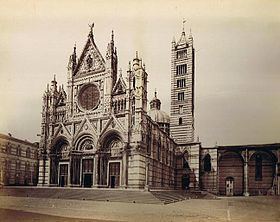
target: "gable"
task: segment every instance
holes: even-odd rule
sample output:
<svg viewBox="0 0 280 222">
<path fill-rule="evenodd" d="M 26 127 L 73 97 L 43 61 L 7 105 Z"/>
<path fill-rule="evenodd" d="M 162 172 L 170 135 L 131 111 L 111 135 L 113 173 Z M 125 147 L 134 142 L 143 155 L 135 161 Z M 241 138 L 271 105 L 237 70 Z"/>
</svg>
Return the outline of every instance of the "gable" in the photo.
<svg viewBox="0 0 280 222">
<path fill-rule="evenodd" d="M 79 127 L 75 133 L 74 137 L 74 141 L 75 141 L 83 134 L 88 134 L 92 135 L 93 139 L 94 137 L 94 142 L 96 143 L 98 138 L 98 134 L 96 129 L 94 125 L 91 123 L 87 117 L 84 117 L 84 118 Z"/>
<path fill-rule="evenodd" d="M 101 72 L 105 70 L 105 61 L 102 56 L 100 52 L 95 44 L 92 33 L 91 35 L 90 33 L 86 44 L 78 61 L 78 63 L 76 67 L 74 72 L 74 76 L 78 76 L 81 75 L 83 76 L 88 74 L 89 73 L 94 73 Z"/>
<path fill-rule="evenodd" d="M 127 133 L 126 132 L 125 127 L 112 113 L 112 116 L 111 117 L 102 130 L 100 135 L 102 136 L 104 133 L 110 130 L 115 130 L 123 134 Z"/>
<path fill-rule="evenodd" d="M 111 94 L 115 95 L 124 94 L 126 93 L 126 86 L 124 82 L 121 77 L 120 77 L 116 84 L 115 85 L 113 89 L 113 93 Z"/>
<path fill-rule="evenodd" d="M 64 90 L 62 89 L 64 91 L 60 91 L 57 102 L 57 106 L 65 106 L 66 104 L 66 98 L 67 100 L 66 95 L 66 94 Z"/>
<path fill-rule="evenodd" d="M 68 129 L 67 129 L 63 123 L 60 123 L 58 127 L 56 129 L 54 133 L 53 139 L 54 138 L 56 138 L 61 136 L 67 138 L 69 141 L 71 137 L 71 134 Z"/>
</svg>

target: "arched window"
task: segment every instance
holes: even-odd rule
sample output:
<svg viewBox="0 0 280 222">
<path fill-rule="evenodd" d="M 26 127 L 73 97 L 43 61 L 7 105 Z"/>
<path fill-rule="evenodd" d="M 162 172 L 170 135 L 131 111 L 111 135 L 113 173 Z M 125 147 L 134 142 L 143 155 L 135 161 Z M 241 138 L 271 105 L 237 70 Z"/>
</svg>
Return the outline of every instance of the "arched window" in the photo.
<svg viewBox="0 0 280 222">
<path fill-rule="evenodd" d="M 262 180 L 262 156 L 259 154 L 256 155 L 255 164 L 255 180 L 258 181 Z"/>
<path fill-rule="evenodd" d="M 161 141 L 159 137 L 158 142 L 158 150 L 157 154 L 158 156 L 157 157 L 160 162 L 161 158 Z"/>
<path fill-rule="evenodd" d="M 20 161 L 18 159 L 16 162 L 16 170 L 19 171 L 20 169 Z"/>
<path fill-rule="evenodd" d="M 132 105 L 132 109 L 131 124 L 134 125 L 135 123 L 135 97 L 132 98 L 132 102 L 131 105 L 132 103 L 131 107 Z"/>
<path fill-rule="evenodd" d="M 211 170 L 211 157 L 208 153 L 204 158 L 203 165 L 204 172 L 210 172 Z"/>
<path fill-rule="evenodd" d="M 179 125 L 182 125 L 183 119 L 182 121 L 182 117 L 180 117 L 179 120 Z"/>
<path fill-rule="evenodd" d="M 8 141 L 8 143 L 6 147 L 6 151 L 9 155 L 11 152 L 11 145 Z"/>
<path fill-rule="evenodd" d="M 38 151 L 36 150 L 34 150 L 34 159 L 37 159 L 38 157 Z"/>
<path fill-rule="evenodd" d="M 30 158 L 30 148 L 27 148 L 26 151 L 26 157 L 29 158 Z"/>
<path fill-rule="evenodd" d="M 133 87 L 134 91 L 136 87 L 136 80 L 134 76 L 133 78 Z"/>
<path fill-rule="evenodd" d="M 21 148 L 19 144 L 16 150 L 16 155 L 21 156 Z"/>
<path fill-rule="evenodd" d="M 147 130 L 146 138 L 147 148 L 147 154 L 150 155 L 151 155 L 151 144 L 152 138 L 151 140 L 152 135 L 152 131 L 151 129 L 152 127 L 150 123 L 148 123 Z"/>
</svg>

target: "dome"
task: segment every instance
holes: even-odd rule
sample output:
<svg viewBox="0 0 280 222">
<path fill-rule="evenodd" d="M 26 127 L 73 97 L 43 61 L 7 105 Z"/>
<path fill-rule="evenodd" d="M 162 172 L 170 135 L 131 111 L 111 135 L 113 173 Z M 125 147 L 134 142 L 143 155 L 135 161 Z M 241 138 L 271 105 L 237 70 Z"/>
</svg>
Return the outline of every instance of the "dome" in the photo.
<svg viewBox="0 0 280 222">
<path fill-rule="evenodd" d="M 168 123 L 169 125 L 170 121 L 170 118 L 168 114 L 163 111 L 160 110 L 156 108 L 153 108 L 149 110 L 148 114 L 152 119 L 153 120 L 158 123 Z"/>
</svg>

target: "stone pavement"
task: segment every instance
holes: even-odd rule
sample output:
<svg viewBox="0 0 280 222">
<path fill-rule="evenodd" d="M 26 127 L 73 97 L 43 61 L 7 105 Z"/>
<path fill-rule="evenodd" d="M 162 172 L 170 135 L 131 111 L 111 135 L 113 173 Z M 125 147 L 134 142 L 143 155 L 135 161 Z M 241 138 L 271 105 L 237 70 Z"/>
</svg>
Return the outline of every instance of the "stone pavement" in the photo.
<svg viewBox="0 0 280 222">
<path fill-rule="evenodd" d="M 2 209 L 0 207 L 0 214 L 1 222 L 18 222 L 16 221 L 25 222 L 35 221 L 46 222 L 54 221 L 57 222 L 104 222 L 104 220 L 86 219 L 74 218 L 55 216 L 50 216 L 52 215 L 34 213 L 21 211 L 20 210 Z M 105 221 L 108 222 L 110 221 Z"/>
<path fill-rule="evenodd" d="M 220 198 L 217 200 L 190 199 L 172 204 L 164 205 L 146 204 L 91 201 L 84 200 L 70 200 L 39 198 L 22 197 L 0 196 L 0 208 L 19 210 L 29 212 L 45 214 L 55 216 L 76 218 L 93 219 L 117 221 L 161 221 L 166 222 L 174 221 L 179 222 L 184 221 L 218 221 L 276 221 L 280 221 L 280 210 L 279 205 L 280 201 L 279 197 L 244 197 Z"/>
</svg>

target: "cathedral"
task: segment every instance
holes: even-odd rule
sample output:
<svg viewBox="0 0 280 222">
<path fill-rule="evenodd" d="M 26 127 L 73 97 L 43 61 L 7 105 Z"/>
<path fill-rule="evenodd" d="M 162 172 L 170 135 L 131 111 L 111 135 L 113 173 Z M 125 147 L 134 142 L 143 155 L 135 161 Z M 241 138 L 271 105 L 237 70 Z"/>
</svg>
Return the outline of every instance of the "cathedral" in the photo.
<svg viewBox="0 0 280 222">
<path fill-rule="evenodd" d="M 195 53 L 192 34 L 187 35 L 183 29 L 178 41 L 173 40 L 171 44 L 171 108 L 170 115 L 161 110 L 161 102 L 156 92 L 148 105 L 147 90 L 148 74 L 142 61 L 137 52 L 134 58 L 130 61 L 126 73 L 118 72 L 118 56 L 114 41 L 114 35 L 112 31 L 105 57 L 101 54 L 95 42 L 95 37 L 92 25 L 80 57 L 76 56 L 76 45 L 70 57 L 67 68 L 67 87 L 58 86 L 55 77 L 48 86 L 43 96 L 41 135 L 39 150 L 39 169 L 38 186 L 73 187 L 135 189 L 149 190 L 154 189 L 188 189 L 192 190 L 201 189 L 211 192 L 224 195 L 246 195 L 250 192 L 256 194 L 266 194 L 270 192 L 279 192 L 279 152 L 280 144 L 268 144 L 261 146 L 220 147 L 202 148 L 201 143 L 194 140 L 194 95 Z M 251 177 L 258 181 L 250 182 Z"/>
</svg>

